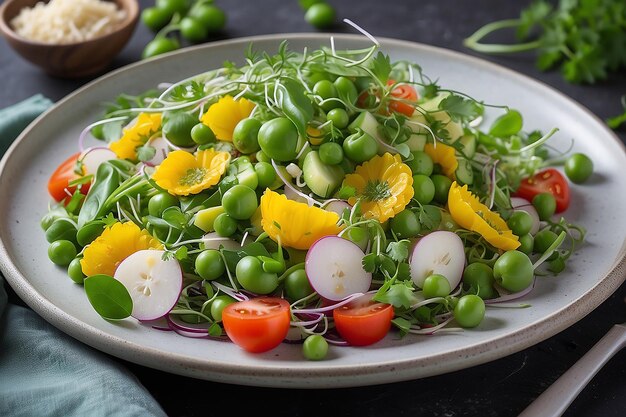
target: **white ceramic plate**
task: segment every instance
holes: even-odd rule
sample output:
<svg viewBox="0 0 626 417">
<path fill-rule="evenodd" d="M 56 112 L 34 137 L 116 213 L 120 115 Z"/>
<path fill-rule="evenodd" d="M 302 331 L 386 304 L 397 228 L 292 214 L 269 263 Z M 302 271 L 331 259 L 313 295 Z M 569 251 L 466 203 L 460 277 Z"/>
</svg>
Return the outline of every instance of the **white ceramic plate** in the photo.
<svg viewBox="0 0 626 417">
<path fill-rule="evenodd" d="M 110 323 L 100 318 L 91 307 L 81 286 L 73 284 L 64 271 L 52 265 L 47 258 L 47 244 L 39 224 L 49 200 L 46 188 L 47 179 L 58 163 L 76 150 L 76 140 L 82 128 L 101 114 L 102 104 L 122 92 L 138 93 L 164 82 L 174 82 L 197 73 L 218 67 L 227 59 L 240 63 L 245 49 L 252 40 L 258 50 L 276 51 L 279 41 L 287 39 L 292 49 L 315 48 L 329 44 L 329 37 L 316 34 L 268 36 L 213 43 L 125 67 L 95 81 L 67 97 L 33 123 L 10 148 L 0 165 L 0 260 L 3 273 L 19 296 L 43 317 L 66 333 L 95 348 L 132 362 L 179 374 L 210 380 L 250 385 L 282 387 L 333 387 L 368 385 L 419 378 L 465 368 L 499 358 L 533 345 L 572 325 L 600 304 L 624 281 L 626 269 L 625 219 L 626 153 L 622 144 L 599 120 L 583 107 L 547 86 L 511 71 L 475 58 L 436 48 L 402 41 L 382 39 L 383 50 L 394 59 L 406 59 L 419 63 L 427 74 L 444 86 L 462 91 L 488 103 L 504 104 L 519 109 L 525 117 L 525 130 L 561 128 L 552 144 L 566 150 L 574 138 L 576 150 L 584 151 L 595 161 L 596 171 L 589 184 L 572 187 L 572 204 L 566 216 L 588 228 L 588 243 L 574 255 L 566 272 L 557 277 L 540 278 L 536 289 L 524 300 L 533 306 L 526 309 L 489 309 L 486 318 L 479 328 L 459 333 L 431 336 L 408 336 L 401 340 L 389 335 L 384 341 L 366 348 L 333 347 L 326 361 L 316 362 L 303 360 L 300 346 L 283 345 L 265 354 L 252 355 L 227 342 L 188 339 L 169 332 L 157 331 L 132 320 Z M 335 36 L 337 48 L 370 46 L 363 37 Z"/>
</svg>

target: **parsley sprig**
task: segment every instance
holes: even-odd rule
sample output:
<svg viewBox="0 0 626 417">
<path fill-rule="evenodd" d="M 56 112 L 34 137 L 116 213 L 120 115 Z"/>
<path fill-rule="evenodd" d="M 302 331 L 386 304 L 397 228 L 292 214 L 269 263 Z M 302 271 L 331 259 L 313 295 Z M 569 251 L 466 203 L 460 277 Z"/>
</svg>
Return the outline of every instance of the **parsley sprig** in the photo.
<svg viewBox="0 0 626 417">
<path fill-rule="evenodd" d="M 490 54 L 522 52 L 532 50 L 537 50 L 536 66 L 543 71 L 559 67 L 564 78 L 571 83 L 586 83 L 591 84 L 607 79 L 610 74 L 626 69 L 626 3 L 622 0 L 599 0 L 595 1 L 577 0 L 560 0 L 556 8 L 546 0 L 538 0 L 522 11 L 518 19 L 510 19 L 493 22 L 482 27 L 464 41 L 465 46 L 476 51 Z M 487 44 L 479 42 L 493 32 L 507 28 L 516 29 L 518 44 Z"/>
</svg>

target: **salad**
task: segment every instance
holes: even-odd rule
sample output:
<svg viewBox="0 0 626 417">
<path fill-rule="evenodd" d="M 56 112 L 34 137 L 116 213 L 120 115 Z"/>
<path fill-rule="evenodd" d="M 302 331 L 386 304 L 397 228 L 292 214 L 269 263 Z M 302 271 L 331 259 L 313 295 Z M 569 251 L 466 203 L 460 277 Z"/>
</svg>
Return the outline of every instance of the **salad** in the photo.
<svg viewBox="0 0 626 417">
<path fill-rule="evenodd" d="M 51 176 L 47 187 L 54 201 L 42 221 L 51 262 L 66 268 L 70 279 L 82 285 L 93 308 L 106 320 L 120 320 L 131 316 L 161 331 L 173 331 L 186 337 L 228 339 L 249 352 L 266 352 L 285 342 L 302 343 L 303 356 L 314 361 L 325 358 L 330 345 L 367 346 L 378 342 L 391 331 L 404 338 L 470 329 L 480 325 L 491 304 L 522 308 L 529 305 L 510 303 L 531 292 L 538 278 L 563 271 L 576 246 L 584 241 L 584 229 L 563 217 L 569 206 L 569 182 L 582 183 L 593 173 L 593 163 L 585 154 L 555 151 L 548 142 L 556 132 L 525 131 L 521 113 L 512 108 L 481 102 L 461 92 L 447 89 L 423 73 L 418 63 L 391 60 L 372 36 L 362 31 L 374 44 L 361 50 L 340 50 L 331 38 L 329 47 L 295 52 L 284 42 L 275 53 L 256 51 L 251 44 L 242 66 L 232 62 L 173 84 L 163 84 L 138 96 L 122 95 L 109 105 L 103 117 L 83 129 L 76 154 L 70 155 Z M 499 114 L 488 127 L 483 121 L 486 108 Z"/>
</svg>

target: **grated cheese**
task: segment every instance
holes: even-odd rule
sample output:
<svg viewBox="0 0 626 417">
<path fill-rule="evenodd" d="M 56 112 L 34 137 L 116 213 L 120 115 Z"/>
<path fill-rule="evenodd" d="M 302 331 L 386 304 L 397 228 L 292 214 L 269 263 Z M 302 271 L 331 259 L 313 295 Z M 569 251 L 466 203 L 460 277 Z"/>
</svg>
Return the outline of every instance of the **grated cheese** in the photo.
<svg viewBox="0 0 626 417">
<path fill-rule="evenodd" d="M 79 42 L 95 38 L 112 32 L 126 17 L 126 12 L 119 9 L 115 3 L 109 1 L 95 0 L 52 0 L 48 3 L 39 2 L 32 8 L 23 8 L 17 16 L 10 22 L 18 35 L 30 40 L 53 44 L 65 44 Z"/>
</svg>

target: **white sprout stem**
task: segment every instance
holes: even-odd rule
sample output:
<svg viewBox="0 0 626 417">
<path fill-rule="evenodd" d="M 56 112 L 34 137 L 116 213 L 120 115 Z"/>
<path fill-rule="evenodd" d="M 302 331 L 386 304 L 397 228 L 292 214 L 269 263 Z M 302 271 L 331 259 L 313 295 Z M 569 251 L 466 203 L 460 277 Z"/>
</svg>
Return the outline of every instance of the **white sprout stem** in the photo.
<svg viewBox="0 0 626 417">
<path fill-rule="evenodd" d="M 212 281 L 211 284 L 213 286 L 217 289 L 221 291 L 235 299 L 239 301 L 245 301 L 249 300 L 249 297 L 248 297 L 244 294 L 236 291 L 224 285 L 214 281 Z"/>
<path fill-rule="evenodd" d="M 324 322 L 324 327 L 321 331 L 317 332 L 314 331 L 315 327 L 317 327 L 318 326 L 314 326 L 311 330 L 305 327 L 301 327 L 302 332 L 303 332 L 310 335 L 318 335 L 322 336 L 326 334 L 328 330 L 328 318 L 324 316 L 322 316 L 322 320 L 320 320 Z"/>
<path fill-rule="evenodd" d="M 445 320 L 441 323 L 435 326 L 427 328 L 423 328 L 418 326 L 409 328 L 408 332 L 414 334 L 423 334 L 428 335 L 433 334 L 439 331 L 448 324 L 455 318 L 452 316 Z M 459 329 L 457 330 L 461 330 L 463 329 Z"/>
<path fill-rule="evenodd" d="M 316 205 L 321 206 L 322 204 L 296 188 L 291 182 L 287 180 L 278 167 L 278 166 L 272 158 L 271 162 L 277 174 L 286 187 L 290 189 L 299 196 L 303 198 L 310 203 Z"/>
<path fill-rule="evenodd" d="M 355 293 L 348 296 L 343 299 L 335 304 L 329 306 L 310 309 L 292 309 L 292 314 L 303 314 L 320 313 L 333 310 L 338 307 L 340 307 L 366 294 L 374 293 L 377 291 L 370 291 L 365 293 Z"/>
<path fill-rule="evenodd" d="M 323 313 L 319 313 L 315 319 L 306 321 L 291 321 L 291 326 L 296 327 L 306 327 L 318 324 L 324 318 L 324 314 Z"/>
<path fill-rule="evenodd" d="M 489 204 L 488 206 L 490 210 L 493 206 L 495 200 L 496 186 L 496 167 L 499 161 L 500 160 L 495 160 L 493 164 L 492 170 L 491 173 L 491 191 L 490 195 Z"/>
<path fill-rule="evenodd" d="M 375 45 L 380 46 L 380 44 L 376 38 L 375 38 L 369 33 L 349 19 L 345 18 L 344 17 L 343 22 L 344 22 L 351 26 L 372 41 Z"/>
<path fill-rule="evenodd" d="M 122 121 L 128 118 L 125 116 L 121 116 L 119 117 L 115 117 L 102 120 L 92 123 L 86 126 L 81 132 L 79 136 L 79 148 L 81 152 L 85 149 L 84 144 L 86 137 L 94 127 L 117 121 Z"/>
</svg>

